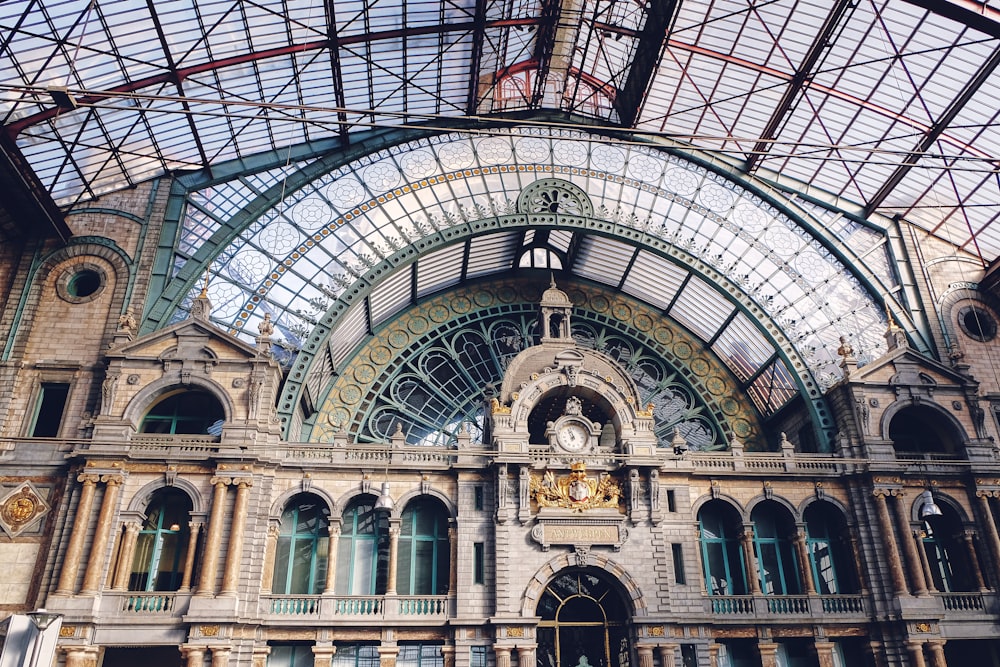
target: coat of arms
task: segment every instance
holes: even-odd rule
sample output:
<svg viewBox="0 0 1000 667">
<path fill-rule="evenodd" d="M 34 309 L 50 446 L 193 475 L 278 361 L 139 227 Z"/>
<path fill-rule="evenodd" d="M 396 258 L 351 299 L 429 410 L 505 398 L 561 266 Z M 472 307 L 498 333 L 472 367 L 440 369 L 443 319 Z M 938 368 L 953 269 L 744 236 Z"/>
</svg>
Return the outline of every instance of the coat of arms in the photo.
<svg viewBox="0 0 1000 667">
<path fill-rule="evenodd" d="M 596 508 L 618 508 L 621 496 L 621 484 L 605 472 L 599 479 L 589 477 L 584 462 L 572 463 L 570 474 L 557 477 L 549 469 L 540 477 L 532 477 L 531 482 L 532 499 L 541 507 L 551 507 L 566 508 L 580 511 Z"/>
</svg>

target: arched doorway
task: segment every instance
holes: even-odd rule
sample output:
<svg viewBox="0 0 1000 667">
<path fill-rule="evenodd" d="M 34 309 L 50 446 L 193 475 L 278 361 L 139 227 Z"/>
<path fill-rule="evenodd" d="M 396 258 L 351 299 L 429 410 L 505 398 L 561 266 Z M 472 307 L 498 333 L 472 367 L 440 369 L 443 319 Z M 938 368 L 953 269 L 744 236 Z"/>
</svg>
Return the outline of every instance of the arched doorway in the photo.
<svg viewBox="0 0 1000 667">
<path fill-rule="evenodd" d="M 631 667 L 631 644 L 628 638 L 631 610 L 626 604 L 617 584 L 599 569 L 583 568 L 563 571 L 549 582 L 539 600 L 535 613 L 540 617 L 537 633 L 537 667 Z"/>
</svg>

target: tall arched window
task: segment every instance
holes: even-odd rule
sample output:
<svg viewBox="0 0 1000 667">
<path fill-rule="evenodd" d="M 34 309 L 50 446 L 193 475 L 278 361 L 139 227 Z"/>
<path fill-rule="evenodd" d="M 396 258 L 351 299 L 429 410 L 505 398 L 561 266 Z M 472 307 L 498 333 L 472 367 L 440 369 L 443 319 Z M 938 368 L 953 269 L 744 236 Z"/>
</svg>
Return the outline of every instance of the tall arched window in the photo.
<svg viewBox="0 0 1000 667">
<path fill-rule="evenodd" d="M 921 406 L 911 406 L 902 409 L 892 418 L 889 428 L 889 436 L 892 441 L 896 456 L 900 458 L 909 458 L 958 457 L 961 452 L 962 436 L 950 421 L 942 414 L 933 408 Z"/>
<path fill-rule="evenodd" d="M 706 504 L 698 513 L 700 536 L 706 585 L 709 595 L 743 595 L 747 593 L 747 583 L 742 549 L 739 542 L 739 535 L 741 531 L 741 521 L 735 509 L 723 501 L 713 500 Z"/>
<path fill-rule="evenodd" d="M 196 434 L 219 435 L 225 414 L 222 406 L 216 397 L 207 391 L 182 389 L 168 393 L 149 409 L 138 430 L 143 433 L 182 434 Z"/>
<path fill-rule="evenodd" d="M 806 545 L 816 589 L 819 594 L 840 594 L 856 592 L 855 577 L 847 534 L 846 522 L 841 512 L 828 502 L 814 502 L 803 512 L 806 530 Z"/>
<path fill-rule="evenodd" d="M 417 500 L 406 507 L 402 515 L 397 557 L 397 592 L 402 595 L 441 595 L 448 593 L 450 560 L 450 546 L 448 532 L 448 515 L 438 502 L 431 500 Z"/>
<path fill-rule="evenodd" d="M 934 585 L 937 590 L 943 592 L 975 591 L 975 578 L 964 540 L 963 523 L 953 508 L 944 503 L 937 503 L 943 513 L 939 516 L 930 516 L 925 519 L 923 525 L 924 536 L 922 540 Z"/>
<path fill-rule="evenodd" d="M 778 504 L 770 501 L 766 501 L 757 505 L 751 513 L 751 519 L 754 525 L 754 540 L 756 549 L 761 590 L 765 594 L 782 595 L 797 594 L 801 592 L 801 585 L 797 563 L 791 539 L 795 529 L 791 516 Z"/>
<path fill-rule="evenodd" d="M 155 494 L 146 512 L 146 518 L 138 535 L 129 580 L 129 591 L 175 591 L 180 588 L 188 546 L 190 514 L 192 507 L 191 499 L 184 493 L 176 489 L 164 489 Z"/>
<path fill-rule="evenodd" d="M 374 510 L 375 498 L 367 496 L 351 503 L 344 512 L 341 534 L 338 540 L 336 591 L 343 595 L 365 595 L 384 594 L 386 590 L 388 567 L 388 518 L 386 513 Z"/>
<path fill-rule="evenodd" d="M 282 515 L 276 553 L 272 591 L 277 594 L 313 595 L 322 593 L 325 586 L 329 544 L 329 510 L 323 501 L 311 494 L 300 494 L 291 500 Z"/>
</svg>

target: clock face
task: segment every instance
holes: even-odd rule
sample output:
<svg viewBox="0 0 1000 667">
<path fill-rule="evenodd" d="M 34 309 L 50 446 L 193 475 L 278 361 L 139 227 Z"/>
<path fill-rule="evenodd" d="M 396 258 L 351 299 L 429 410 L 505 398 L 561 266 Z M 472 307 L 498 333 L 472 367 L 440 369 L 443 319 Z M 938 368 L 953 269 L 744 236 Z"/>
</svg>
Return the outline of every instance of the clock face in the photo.
<svg viewBox="0 0 1000 667">
<path fill-rule="evenodd" d="M 579 451 L 585 447 L 589 441 L 589 434 L 583 425 L 575 422 L 570 422 L 560 426 L 557 432 L 556 437 L 557 442 L 561 448 L 567 451 L 574 452 Z"/>
</svg>

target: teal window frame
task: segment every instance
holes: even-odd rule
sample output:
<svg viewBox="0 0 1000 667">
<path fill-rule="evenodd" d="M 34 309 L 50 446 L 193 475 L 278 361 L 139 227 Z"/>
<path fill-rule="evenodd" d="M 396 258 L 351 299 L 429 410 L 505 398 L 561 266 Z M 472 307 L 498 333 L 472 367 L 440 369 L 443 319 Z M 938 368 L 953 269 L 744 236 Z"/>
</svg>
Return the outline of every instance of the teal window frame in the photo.
<svg viewBox="0 0 1000 667">
<path fill-rule="evenodd" d="M 401 519 L 397 555 L 397 593 L 401 595 L 442 595 L 447 593 L 449 583 L 450 547 L 448 528 L 448 516 L 438 503 L 425 500 L 419 500 L 405 507 Z M 431 530 L 423 530 L 429 525 Z"/>
<path fill-rule="evenodd" d="M 699 527 L 699 540 L 701 548 L 706 590 L 710 596 L 735 595 L 745 595 L 747 591 L 747 581 L 744 554 L 737 536 L 731 535 L 724 514 L 716 508 L 707 506 L 702 508 L 698 515 Z M 713 561 L 722 565 L 722 572 L 717 572 L 712 565 Z M 725 590 L 720 586 L 720 582 L 725 582 Z M 717 557 L 713 558 L 712 550 L 717 552 Z M 712 526 L 705 518 L 711 519 Z"/>
<path fill-rule="evenodd" d="M 147 516 L 137 536 L 135 552 L 131 565 L 128 587 L 129 591 L 175 591 L 180 588 L 188 546 L 191 500 L 180 491 L 164 491 L 155 496 L 147 509 Z M 162 569 L 165 563 L 169 566 L 166 570 Z"/>
<path fill-rule="evenodd" d="M 380 667 L 380 663 L 381 657 L 378 649 L 378 645 L 374 644 L 353 643 L 351 644 L 337 644 L 331 667 Z"/>
<path fill-rule="evenodd" d="M 754 514 L 754 542 L 757 558 L 758 574 L 761 590 L 764 595 L 787 595 L 800 594 L 802 590 L 799 574 L 798 559 L 790 539 L 780 535 L 781 523 L 776 513 L 769 508 L 758 507 Z"/>
<path fill-rule="evenodd" d="M 40 383 L 27 433 L 31 438 L 58 437 L 61 427 L 71 387 L 70 383 L 45 381 Z"/>
<path fill-rule="evenodd" d="M 413 643 L 399 644 L 399 653 L 396 660 L 396 667 L 443 667 L 443 659 L 442 646 L 437 644 Z"/>
<path fill-rule="evenodd" d="M 926 554 L 934 585 L 941 593 L 956 592 L 955 579 L 955 574 L 953 570 L 953 565 L 947 542 L 939 536 L 939 531 L 934 531 L 934 525 L 941 522 L 933 520 L 925 520 L 923 525 L 924 535 L 921 541 Z"/>
<path fill-rule="evenodd" d="M 182 390 L 171 392 L 161 397 L 147 412 L 140 425 L 139 433 L 157 433 L 165 435 L 184 434 L 192 434 L 219 435 L 216 433 L 210 433 L 211 428 L 225 419 L 225 413 L 223 407 L 216 397 L 204 390 Z M 200 403 L 203 398 L 206 402 Z"/>
<path fill-rule="evenodd" d="M 314 663 L 314 656 L 311 645 L 307 644 L 271 644 L 267 662 L 268 667 L 313 667 Z"/>
<path fill-rule="evenodd" d="M 274 574 L 272 584 L 272 593 L 282 595 L 318 595 L 324 591 L 328 564 L 329 534 L 329 519 L 326 504 L 314 496 L 304 494 L 294 497 L 282 515 L 277 545 Z"/>
<path fill-rule="evenodd" d="M 339 595 L 376 595 L 385 593 L 387 576 L 380 571 L 380 564 L 387 562 L 388 534 L 386 523 L 374 507 L 375 499 L 370 496 L 353 501 L 344 511 L 341 534 L 338 539 L 337 569 L 335 585 Z M 370 560 L 370 566 L 362 570 L 359 561 L 367 555 Z"/>
</svg>

